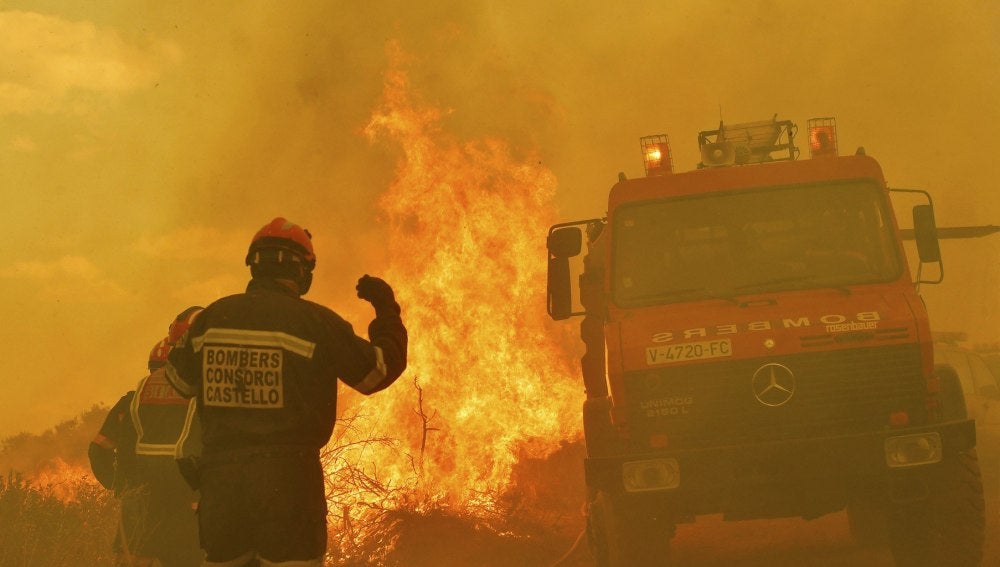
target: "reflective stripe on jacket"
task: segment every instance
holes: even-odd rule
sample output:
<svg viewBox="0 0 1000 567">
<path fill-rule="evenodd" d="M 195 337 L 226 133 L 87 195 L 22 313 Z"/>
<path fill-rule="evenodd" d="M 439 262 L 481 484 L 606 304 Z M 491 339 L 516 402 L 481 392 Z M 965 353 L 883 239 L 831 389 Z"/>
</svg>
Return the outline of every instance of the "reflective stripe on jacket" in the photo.
<svg viewBox="0 0 1000 567">
<path fill-rule="evenodd" d="M 407 334 L 397 311 L 378 316 L 369 326 L 369 341 L 356 335 L 351 325 L 330 309 L 297 296 L 275 280 L 258 278 L 251 281 L 245 293 L 222 298 L 206 308 L 169 353 L 166 376 L 182 395 L 197 397 L 202 424 L 205 453 L 256 446 L 297 445 L 320 448 L 329 440 L 335 419 L 337 379 L 365 394 L 375 393 L 393 383 L 406 367 Z"/>
<path fill-rule="evenodd" d="M 131 417 L 136 433 L 135 454 L 146 456 L 164 456 L 177 458 L 197 451 L 189 448 L 184 450 L 184 446 L 191 436 L 192 427 L 195 423 L 196 404 L 176 391 L 166 378 L 165 370 L 161 368 L 156 370 L 139 382 L 129 408 Z"/>
</svg>

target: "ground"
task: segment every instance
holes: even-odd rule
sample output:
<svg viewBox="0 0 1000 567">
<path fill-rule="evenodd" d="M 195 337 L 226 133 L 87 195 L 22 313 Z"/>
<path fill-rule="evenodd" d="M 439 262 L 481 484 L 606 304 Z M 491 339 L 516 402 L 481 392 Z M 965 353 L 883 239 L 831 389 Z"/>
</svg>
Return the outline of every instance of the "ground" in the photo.
<svg viewBox="0 0 1000 567">
<path fill-rule="evenodd" d="M 838 512 L 815 520 L 789 519 L 725 522 L 718 516 L 700 517 L 696 523 L 679 526 L 674 543 L 674 557 L 678 566 L 689 567 L 859 567 L 892 567 L 893 561 L 888 549 L 860 547 L 851 540 L 845 512 Z M 573 507 L 568 501 L 559 506 L 567 513 L 548 526 L 500 535 L 492 531 L 473 528 L 471 523 L 447 517 L 409 518 L 412 522 L 401 521 L 397 546 L 390 557 L 409 567 L 436 566 L 451 567 L 589 567 L 593 564 L 585 539 L 573 546 L 583 527 L 583 515 L 568 513 Z M 987 506 L 986 542 L 983 567 L 1000 567 L 1000 430 L 979 428 L 978 446 Z M 582 479 L 567 479 L 575 474 L 569 468 L 560 473 L 559 495 L 565 499 L 582 486 Z M 560 460 L 559 468 L 565 467 L 577 453 L 569 450 Z"/>
</svg>

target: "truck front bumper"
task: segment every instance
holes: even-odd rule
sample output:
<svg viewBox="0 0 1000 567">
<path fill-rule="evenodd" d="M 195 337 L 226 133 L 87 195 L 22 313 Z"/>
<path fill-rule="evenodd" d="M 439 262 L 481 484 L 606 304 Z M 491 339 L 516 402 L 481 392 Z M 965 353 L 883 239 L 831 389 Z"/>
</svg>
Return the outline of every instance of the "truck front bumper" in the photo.
<svg viewBox="0 0 1000 567">
<path fill-rule="evenodd" d="M 861 491 L 892 490 L 892 481 L 911 479 L 953 455 L 974 448 L 976 441 L 974 420 L 965 420 L 845 436 L 788 440 L 741 445 L 589 458 L 585 460 L 586 482 L 590 488 L 613 494 L 632 494 L 635 499 L 668 501 L 673 509 L 684 514 L 699 514 L 724 512 L 751 517 L 786 515 L 818 515 L 842 507 L 849 498 Z"/>
</svg>

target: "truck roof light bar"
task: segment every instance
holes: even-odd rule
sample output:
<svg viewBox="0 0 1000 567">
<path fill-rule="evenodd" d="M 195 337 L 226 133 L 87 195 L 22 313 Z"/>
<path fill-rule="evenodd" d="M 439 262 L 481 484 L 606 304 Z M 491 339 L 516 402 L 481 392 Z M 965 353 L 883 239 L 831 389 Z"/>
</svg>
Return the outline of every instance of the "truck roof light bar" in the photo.
<svg viewBox="0 0 1000 567">
<path fill-rule="evenodd" d="M 721 121 L 718 130 L 703 131 L 699 133 L 699 145 L 702 155 L 702 162 L 698 164 L 698 168 L 793 160 L 798 156 L 798 149 L 794 144 L 795 125 L 789 120 L 778 121 L 776 115 L 771 120 L 767 120 L 727 125 Z"/>
<path fill-rule="evenodd" d="M 808 120 L 807 124 L 809 135 L 810 158 L 830 156 L 838 156 L 838 151 L 836 125 L 835 119 L 830 117 L 824 118 L 815 118 Z"/>
<path fill-rule="evenodd" d="M 641 137 L 640 142 L 643 155 L 646 177 L 668 174 L 672 172 L 672 160 L 668 137 L 664 134 Z"/>
</svg>

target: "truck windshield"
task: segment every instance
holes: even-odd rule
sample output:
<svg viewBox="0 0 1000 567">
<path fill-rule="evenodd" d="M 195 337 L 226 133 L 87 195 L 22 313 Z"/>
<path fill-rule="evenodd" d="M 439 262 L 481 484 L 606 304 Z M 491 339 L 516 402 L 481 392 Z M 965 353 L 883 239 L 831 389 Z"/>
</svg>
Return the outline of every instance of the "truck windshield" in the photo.
<svg viewBox="0 0 1000 567">
<path fill-rule="evenodd" d="M 620 305 L 674 302 L 702 298 L 732 297 L 742 294 L 812 288 L 837 288 L 849 293 L 849 285 L 887 281 L 899 277 L 902 268 L 884 195 L 876 184 L 864 181 L 812 184 L 642 202 L 619 207 L 614 214 L 613 286 L 615 301 Z"/>
</svg>

